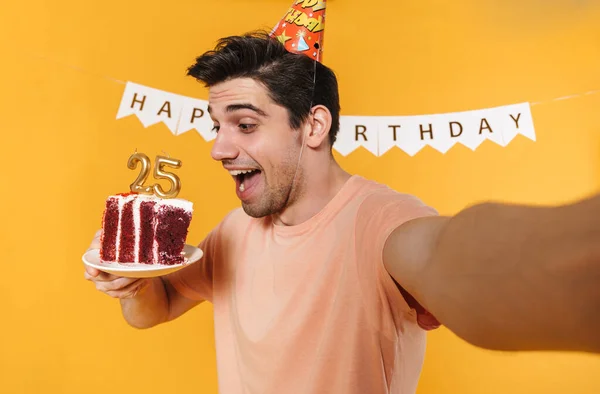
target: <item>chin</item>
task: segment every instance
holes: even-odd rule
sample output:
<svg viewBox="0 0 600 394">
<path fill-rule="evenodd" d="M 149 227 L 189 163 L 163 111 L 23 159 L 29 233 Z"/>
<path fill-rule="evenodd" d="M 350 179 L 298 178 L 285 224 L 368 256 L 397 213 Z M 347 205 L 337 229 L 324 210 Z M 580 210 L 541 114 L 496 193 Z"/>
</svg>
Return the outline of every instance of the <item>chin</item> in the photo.
<svg viewBox="0 0 600 394">
<path fill-rule="evenodd" d="M 258 201 L 248 202 L 242 201 L 242 207 L 246 214 L 254 218 L 261 218 L 273 215 L 283 211 L 285 204 L 283 200 L 279 201 L 274 201 L 269 199 L 267 203 L 264 199 L 259 199 Z"/>
<path fill-rule="evenodd" d="M 271 213 L 264 209 L 261 209 L 251 204 L 242 203 L 242 207 L 245 213 L 249 216 L 255 218 L 260 218 L 265 217 L 271 214 Z"/>
</svg>

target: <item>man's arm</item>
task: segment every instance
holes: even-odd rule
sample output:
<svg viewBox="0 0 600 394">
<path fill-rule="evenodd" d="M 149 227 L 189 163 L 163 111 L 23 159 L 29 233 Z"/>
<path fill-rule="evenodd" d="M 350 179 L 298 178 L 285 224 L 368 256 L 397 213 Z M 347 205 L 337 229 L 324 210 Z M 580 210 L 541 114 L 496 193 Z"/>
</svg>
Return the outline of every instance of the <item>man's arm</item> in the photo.
<svg viewBox="0 0 600 394">
<path fill-rule="evenodd" d="M 95 284 L 97 289 L 114 298 L 120 299 L 122 314 L 127 323 L 136 328 L 145 329 L 170 321 L 180 316 L 201 302 L 191 300 L 181 295 L 169 282 L 163 278 L 140 279 L 119 277 L 100 271 L 86 265 L 84 274 L 85 278 Z M 98 231 L 89 248 L 100 248 L 100 231 Z"/>
<path fill-rule="evenodd" d="M 154 327 L 156 325 L 168 322 L 182 315 L 195 306 L 202 302 L 189 300 L 178 293 L 169 282 L 161 278 L 153 278 L 135 297 L 129 298 L 123 298 L 120 300 L 123 315 L 126 321 L 133 327 L 142 329 Z"/>
<path fill-rule="evenodd" d="M 463 339 L 477 346 L 501 350 L 568 350 L 600 352 L 600 195 L 591 199 L 561 207 L 533 207 L 487 203 L 471 207 L 452 217 L 431 217 L 415 219 L 397 228 L 389 237 L 384 250 L 384 265 L 393 278 L 443 324 Z"/>
</svg>

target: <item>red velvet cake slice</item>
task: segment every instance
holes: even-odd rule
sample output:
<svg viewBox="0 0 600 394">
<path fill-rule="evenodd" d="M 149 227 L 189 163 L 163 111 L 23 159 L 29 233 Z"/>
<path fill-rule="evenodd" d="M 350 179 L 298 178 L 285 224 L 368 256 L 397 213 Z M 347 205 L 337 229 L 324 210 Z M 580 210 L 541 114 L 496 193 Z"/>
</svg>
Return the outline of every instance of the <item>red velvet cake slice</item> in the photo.
<svg viewBox="0 0 600 394">
<path fill-rule="evenodd" d="M 100 258 L 105 261 L 116 261 L 116 243 L 119 224 L 119 196 L 111 196 L 106 201 L 105 208 L 102 220 L 102 230 L 103 228 L 101 239 Z"/>
<path fill-rule="evenodd" d="M 175 205 L 160 203 L 155 215 L 155 220 L 156 224 L 154 240 L 155 250 L 155 260 L 160 264 L 168 265 L 179 264 L 183 262 L 183 257 L 182 253 L 191 219 L 191 211 L 185 207 L 185 204 L 179 204 Z M 169 202 L 169 200 L 164 201 Z"/>
<path fill-rule="evenodd" d="M 130 193 L 111 196 L 107 198 L 105 211 L 103 215 L 100 257 L 103 261 L 123 263 L 136 263 L 170 265 L 179 264 L 184 262 L 183 252 L 193 211 L 193 204 L 187 200 L 179 199 L 162 199 L 155 196 Z"/>
</svg>

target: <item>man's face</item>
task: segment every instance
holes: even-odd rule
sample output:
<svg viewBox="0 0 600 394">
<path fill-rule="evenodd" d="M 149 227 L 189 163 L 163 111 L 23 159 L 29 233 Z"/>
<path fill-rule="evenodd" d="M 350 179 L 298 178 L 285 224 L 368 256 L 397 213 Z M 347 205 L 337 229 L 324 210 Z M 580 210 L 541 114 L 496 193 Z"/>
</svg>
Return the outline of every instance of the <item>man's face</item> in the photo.
<svg viewBox="0 0 600 394">
<path fill-rule="evenodd" d="M 214 123 L 217 136 L 211 154 L 214 159 L 222 162 L 223 166 L 234 177 L 236 192 L 242 203 L 243 208 L 248 215 L 255 217 L 262 217 L 280 212 L 292 201 L 288 201 L 297 166 L 302 140 L 301 133 L 290 128 L 288 113 L 285 108 L 274 103 L 268 95 L 266 88 L 251 79 L 241 78 L 224 82 L 210 88 L 209 97 L 209 112 Z M 302 172 L 299 168 L 295 183 L 302 184 Z"/>
</svg>

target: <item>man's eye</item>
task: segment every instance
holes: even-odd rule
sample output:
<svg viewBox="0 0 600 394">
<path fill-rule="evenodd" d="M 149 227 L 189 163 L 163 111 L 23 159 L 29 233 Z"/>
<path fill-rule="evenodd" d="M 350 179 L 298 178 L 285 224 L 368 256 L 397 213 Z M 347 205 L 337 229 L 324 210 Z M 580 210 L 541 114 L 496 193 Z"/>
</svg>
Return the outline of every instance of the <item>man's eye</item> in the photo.
<svg viewBox="0 0 600 394">
<path fill-rule="evenodd" d="M 214 125 L 212 131 L 216 132 L 217 134 L 220 128 L 220 126 L 218 125 Z"/>
<path fill-rule="evenodd" d="M 242 131 L 247 132 L 252 131 L 256 126 L 257 125 L 251 124 L 240 124 L 239 126 Z"/>
</svg>

